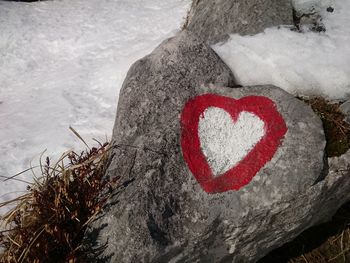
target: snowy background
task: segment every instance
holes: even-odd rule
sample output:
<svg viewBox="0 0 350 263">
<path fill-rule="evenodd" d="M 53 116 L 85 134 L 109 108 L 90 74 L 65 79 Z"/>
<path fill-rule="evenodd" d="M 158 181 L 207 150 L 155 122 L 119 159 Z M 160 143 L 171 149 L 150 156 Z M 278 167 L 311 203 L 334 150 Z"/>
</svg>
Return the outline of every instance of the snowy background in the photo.
<svg viewBox="0 0 350 263">
<path fill-rule="evenodd" d="M 37 165 L 40 154 L 47 148 L 45 155 L 56 157 L 68 149 L 83 149 L 84 145 L 69 131 L 69 125 L 77 130 L 89 144 L 93 144 L 92 138 L 104 141 L 111 136 L 115 115 L 119 90 L 128 69 L 132 63 L 150 52 L 164 39 L 176 34 L 182 24 L 191 0 L 58 0 L 31 3 L 9 2 L 0 1 L 0 150 L 0 176 L 10 176 L 29 167 L 32 159 L 32 165 Z M 238 81 L 243 85 L 274 84 L 294 94 L 323 95 L 332 99 L 346 99 L 350 93 L 350 0 L 331 1 L 334 8 L 334 13 L 324 12 L 324 21 L 327 31 L 323 33 L 306 32 L 302 33 L 294 32 L 287 28 L 271 28 L 260 34 L 253 36 L 232 35 L 228 42 L 217 44 L 213 48 L 232 69 Z M 0 202 L 18 194 L 25 185 L 15 181 L 0 182 Z M 19 177 L 28 181 L 32 176 L 30 172 Z"/>
<path fill-rule="evenodd" d="M 7 2 L 0 1 L 0 150 L 0 176 L 11 176 L 29 167 L 32 159 L 32 165 L 37 165 L 40 153 L 47 149 L 46 155 L 57 158 L 65 151 L 71 149 L 83 149 L 84 146 L 69 129 L 71 125 L 89 144 L 94 145 L 93 138 L 103 142 L 110 138 L 114 121 L 119 90 L 127 71 L 132 63 L 150 52 L 165 39 L 176 33 L 182 24 L 191 0 L 63 0 L 61 1 L 47 1 L 31 3 Z M 22 183 L 12 181 L 0 182 L 0 202 L 18 194 L 25 187 Z M 33 175 L 29 172 L 19 177 L 26 180 L 31 179 Z"/>
</svg>

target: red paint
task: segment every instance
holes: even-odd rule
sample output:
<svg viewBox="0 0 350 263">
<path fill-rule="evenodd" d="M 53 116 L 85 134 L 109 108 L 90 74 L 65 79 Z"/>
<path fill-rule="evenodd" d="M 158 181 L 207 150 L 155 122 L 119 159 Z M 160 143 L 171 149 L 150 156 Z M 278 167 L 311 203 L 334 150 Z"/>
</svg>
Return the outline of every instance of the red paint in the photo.
<svg viewBox="0 0 350 263">
<path fill-rule="evenodd" d="M 232 98 L 211 94 L 205 94 L 194 98 L 188 101 L 184 107 L 181 116 L 181 127 L 182 131 L 181 138 L 181 145 L 184 159 L 193 175 L 204 190 L 208 193 L 217 193 L 232 190 L 238 190 L 249 183 L 258 172 L 267 162 L 271 160 L 281 142 L 281 140 L 287 131 L 285 122 L 277 110 L 273 101 L 266 97 L 260 96 L 248 96 L 237 100 Z M 204 155 L 201 150 L 198 132 L 198 126 L 200 117 L 208 107 L 215 107 L 223 109 L 230 114 L 234 123 L 237 119 L 240 112 L 245 111 L 252 113 L 259 117 L 265 123 L 265 135 L 246 156 L 235 166 L 221 175 L 214 177 L 214 176 Z"/>
</svg>

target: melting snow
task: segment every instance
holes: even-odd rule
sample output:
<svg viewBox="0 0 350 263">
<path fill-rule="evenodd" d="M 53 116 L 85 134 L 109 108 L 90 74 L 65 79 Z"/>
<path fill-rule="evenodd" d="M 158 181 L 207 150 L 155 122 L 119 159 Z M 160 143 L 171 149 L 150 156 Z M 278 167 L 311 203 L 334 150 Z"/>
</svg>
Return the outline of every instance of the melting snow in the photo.
<svg viewBox="0 0 350 263">
<path fill-rule="evenodd" d="M 90 140 L 94 138 L 105 142 L 106 136 L 110 137 L 114 121 L 119 90 L 127 71 L 132 63 L 150 52 L 165 39 L 176 33 L 182 23 L 191 0 L 63 0 L 61 1 L 45 1 L 30 3 L 10 2 L 0 1 L 0 150 L 0 176 L 9 176 L 29 167 L 30 160 L 34 158 L 33 165 L 38 165 L 38 157 L 43 150 L 47 149 L 47 154 L 56 157 L 63 152 L 70 149 L 83 149 L 84 145 L 69 131 L 69 126 L 75 128 L 88 143 L 95 144 Z M 16 195 L 25 185 L 12 180 L 0 184 L 0 201 Z M 33 174 L 27 173 L 19 178 L 30 180 Z M 16 192 L 7 196 L 2 194 Z"/>
<path fill-rule="evenodd" d="M 322 12 L 323 22 L 327 28 L 325 33 L 308 32 L 300 33 L 293 31 L 286 27 L 266 29 L 263 33 L 252 36 L 241 36 L 237 34 L 232 34 L 228 42 L 215 45 L 213 48 L 232 70 L 239 83 L 243 85 L 274 84 L 293 94 L 310 95 L 320 95 L 332 99 L 344 99 L 349 98 L 350 92 L 350 0 L 338 0 L 332 2 L 333 12 L 327 12 L 325 7 Z M 308 7 L 312 1 L 298 0 L 300 5 L 304 4 Z"/>
</svg>

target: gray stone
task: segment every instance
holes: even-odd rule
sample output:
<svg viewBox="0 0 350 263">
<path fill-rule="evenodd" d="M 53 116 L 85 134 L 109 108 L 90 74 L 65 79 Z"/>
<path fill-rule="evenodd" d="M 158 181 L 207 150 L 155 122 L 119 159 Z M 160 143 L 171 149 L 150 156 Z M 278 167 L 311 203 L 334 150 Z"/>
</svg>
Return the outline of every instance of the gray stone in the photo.
<svg viewBox="0 0 350 263">
<path fill-rule="evenodd" d="M 306 31 L 311 30 L 315 31 L 322 32 L 326 31 L 325 25 L 322 23 L 323 18 L 327 12 L 332 12 L 335 10 L 332 6 L 333 1 L 329 0 L 292 0 L 293 12 L 294 23 L 299 31 Z"/>
<path fill-rule="evenodd" d="M 261 86 L 238 88 L 223 87 L 234 84 L 233 76 L 212 50 L 185 31 L 176 37 L 164 42 L 152 53 L 134 64 L 129 71 L 121 91 L 116 121 L 113 133 L 113 149 L 107 177 L 120 177 L 120 187 L 113 190 L 112 195 L 101 213 L 89 226 L 85 236 L 85 246 L 92 262 L 255 262 L 273 249 L 291 240 L 308 227 L 326 220 L 350 197 L 348 171 L 344 173 L 350 154 L 328 160 L 324 156 L 325 140 L 321 121 L 307 105 L 280 89 L 272 86 Z M 240 189 L 216 193 L 206 193 L 191 173 L 183 157 L 183 151 L 180 144 L 181 132 L 180 118 L 184 106 L 190 99 L 204 94 L 213 94 L 237 99 L 249 96 L 262 96 L 271 99 L 285 122 L 288 129 L 273 156 L 256 174 L 251 181 Z"/>
<path fill-rule="evenodd" d="M 230 34 L 237 33 L 243 35 L 260 33 L 267 27 L 282 25 L 293 25 L 293 12 L 291 0 L 249 0 L 245 1 L 235 0 L 194 0 L 190 9 L 187 20 L 184 26 L 187 29 L 195 33 L 210 44 L 214 44 L 220 41 L 226 40 Z"/>
</svg>

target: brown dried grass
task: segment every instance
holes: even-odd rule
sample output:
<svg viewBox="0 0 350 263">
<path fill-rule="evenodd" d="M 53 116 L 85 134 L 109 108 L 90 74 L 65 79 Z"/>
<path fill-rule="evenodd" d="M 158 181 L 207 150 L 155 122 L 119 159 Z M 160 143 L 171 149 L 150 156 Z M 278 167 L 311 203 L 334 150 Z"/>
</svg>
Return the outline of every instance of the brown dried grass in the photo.
<svg viewBox="0 0 350 263">
<path fill-rule="evenodd" d="M 41 178 L 34 178 L 34 183 L 28 186 L 27 192 L 13 200 L 0 204 L 0 206 L 15 205 L 7 214 L 2 217 L 2 221 L 6 228 L 0 235 L 0 246 L 2 250 L 0 257 L 0 262 L 7 263 L 40 262 L 82 262 L 79 257 L 81 243 L 86 226 L 100 210 L 108 195 L 101 199 L 100 194 L 117 182 L 109 182 L 103 177 L 107 166 L 109 147 L 107 142 L 78 154 L 73 151 L 65 153 L 56 163 L 51 164 L 48 157 L 43 165 L 40 160 Z M 82 138 L 72 129 L 78 137 Z M 11 177 L 12 181 L 17 178 Z"/>
<path fill-rule="evenodd" d="M 326 147 L 326 152 L 329 157 L 339 156 L 345 153 L 350 147 L 350 124 L 345 121 L 343 113 L 340 110 L 340 103 L 336 103 L 330 102 L 323 98 L 317 97 L 316 98 L 306 99 L 301 99 L 305 102 L 311 106 L 314 111 L 322 120 L 326 138 L 327 142 Z"/>
</svg>

